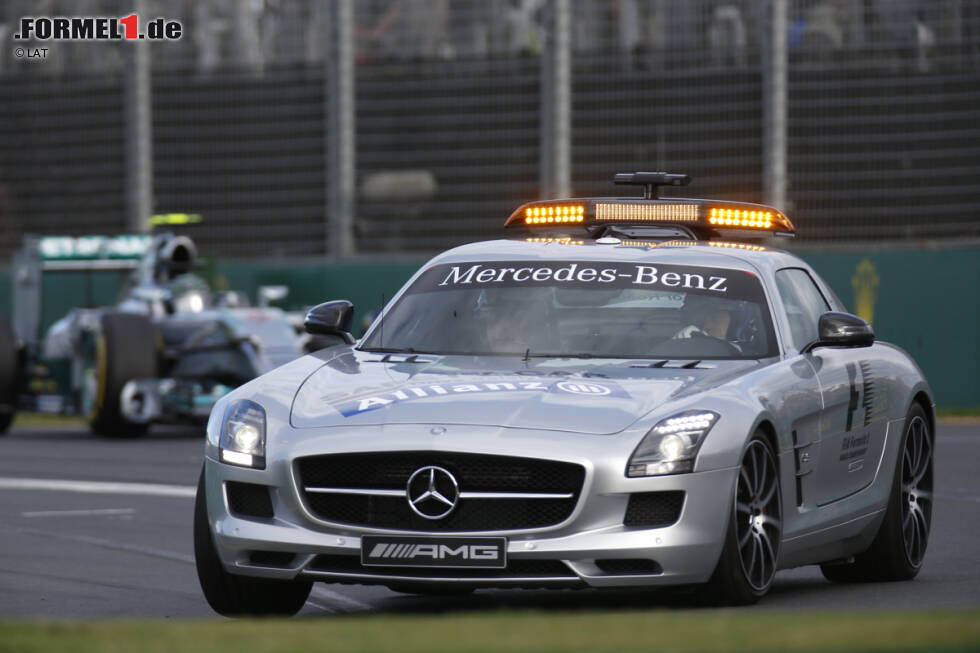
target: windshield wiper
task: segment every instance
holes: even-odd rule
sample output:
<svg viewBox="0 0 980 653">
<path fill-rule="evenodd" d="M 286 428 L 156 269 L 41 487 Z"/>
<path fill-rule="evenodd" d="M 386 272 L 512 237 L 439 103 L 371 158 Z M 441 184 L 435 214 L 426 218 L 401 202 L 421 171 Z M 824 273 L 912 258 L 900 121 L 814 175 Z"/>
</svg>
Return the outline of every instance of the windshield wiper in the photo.
<svg viewBox="0 0 980 653">
<path fill-rule="evenodd" d="M 524 353 L 524 359 L 533 358 L 578 358 L 582 359 L 601 358 L 614 358 L 618 356 L 599 355 L 588 353 L 546 353 L 532 352 L 529 350 Z"/>
<path fill-rule="evenodd" d="M 359 350 L 372 353 L 395 353 L 418 354 L 431 354 L 432 352 L 417 350 L 411 347 L 400 348 L 386 347 L 377 347 L 373 348 L 362 348 Z"/>
<path fill-rule="evenodd" d="M 658 359 L 649 367 L 662 367 L 668 360 L 659 360 L 663 357 L 653 357 L 649 355 L 641 354 L 599 354 L 583 352 L 581 353 L 546 353 L 532 352 L 528 350 L 524 353 L 525 360 L 529 358 L 566 358 L 589 359 L 618 359 L 631 360 L 653 358 Z M 689 363 L 684 366 L 690 367 L 701 361 L 694 361 L 694 363 Z"/>
</svg>

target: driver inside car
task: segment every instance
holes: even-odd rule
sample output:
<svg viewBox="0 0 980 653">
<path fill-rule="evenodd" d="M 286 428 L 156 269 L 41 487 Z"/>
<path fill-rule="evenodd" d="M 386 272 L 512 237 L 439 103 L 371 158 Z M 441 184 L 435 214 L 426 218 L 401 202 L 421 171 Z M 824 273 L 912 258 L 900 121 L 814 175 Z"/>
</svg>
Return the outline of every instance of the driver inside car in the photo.
<svg viewBox="0 0 980 653">
<path fill-rule="evenodd" d="M 741 347 L 729 338 L 729 334 L 732 329 L 734 307 L 730 307 L 728 301 L 688 294 L 681 310 L 681 323 L 686 325 L 673 334 L 672 339 L 688 339 L 702 337 L 709 337 L 724 341 L 741 351 Z"/>
</svg>

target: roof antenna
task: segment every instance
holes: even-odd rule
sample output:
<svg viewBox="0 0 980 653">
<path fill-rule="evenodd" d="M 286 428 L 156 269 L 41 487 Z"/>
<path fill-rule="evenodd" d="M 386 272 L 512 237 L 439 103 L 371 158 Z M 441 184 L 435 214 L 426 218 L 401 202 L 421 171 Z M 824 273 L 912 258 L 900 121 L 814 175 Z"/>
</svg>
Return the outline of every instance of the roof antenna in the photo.
<svg viewBox="0 0 980 653">
<path fill-rule="evenodd" d="M 684 174 L 674 174 L 663 172 L 636 172 L 634 173 L 617 173 L 614 177 L 614 184 L 621 185 L 639 185 L 644 186 L 644 199 L 653 200 L 659 198 L 659 186 L 687 186 L 691 181 L 691 176 Z"/>
</svg>

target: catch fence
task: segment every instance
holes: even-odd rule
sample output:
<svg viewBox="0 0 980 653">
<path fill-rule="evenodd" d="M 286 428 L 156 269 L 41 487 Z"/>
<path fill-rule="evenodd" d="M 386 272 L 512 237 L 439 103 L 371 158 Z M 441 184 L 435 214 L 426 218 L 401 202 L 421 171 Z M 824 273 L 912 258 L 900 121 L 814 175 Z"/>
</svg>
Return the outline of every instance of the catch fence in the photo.
<svg viewBox="0 0 980 653">
<path fill-rule="evenodd" d="M 9 257 L 25 233 L 58 234 L 113 233 L 144 227 L 149 216 L 133 214 L 134 185 L 147 183 L 153 213 L 199 214 L 203 221 L 183 227 L 209 255 L 266 258 L 430 252 L 473 239 L 495 237 L 514 206 L 543 194 L 606 195 L 621 192 L 610 184 L 615 172 L 657 169 L 690 174 L 695 180 L 682 194 L 776 202 L 796 221 L 800 244 L 979 238 L 980 234 L 980 4 L 966 0 L 617 0 L 332 0 L 145 2 L 142 13 L 182 21 L 185 37 L 174 43 L 26 43 L 50 48 L 43 62 L 15 58 L 12 50 L 20 18 L 37 13 L 36 3 L 9 2 L 0 9 L 0 228 L 0 256 Z M 49 15 L 117 15 L 119 4 L 108 0 L 45 2 Z M 149 171 L 131 151 L 141 128 L 150 148 Z M 149 50 L 151 64 L 144 69 L 129 64 L 136 46 Z M 353 126 L 353 150 L 345 157 L 338 129 Z M 150 76 L 146 98 L 129 92 L 139 74 Z M 352 103 L 337 102 L 346 73 L 353 88 Z M 343 252 L 334 248 L 339 228 L 352 232 Z M 151 119 L 137 122 L 141 101 Z"/>
</svg>

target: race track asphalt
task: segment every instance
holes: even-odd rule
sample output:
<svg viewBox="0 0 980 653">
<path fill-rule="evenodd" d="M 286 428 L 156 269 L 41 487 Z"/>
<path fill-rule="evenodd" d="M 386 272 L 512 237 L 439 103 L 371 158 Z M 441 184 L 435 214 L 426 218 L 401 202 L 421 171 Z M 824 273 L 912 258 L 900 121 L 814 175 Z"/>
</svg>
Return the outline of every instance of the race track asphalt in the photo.
<svg viewBox="0 0 980 653">
<path fill-rule="evenodd" d="M 158 429 L 145 439 L 111 440 L 94 437 L 78 426 L 14 427 L 0 441 L 0 613 L 0 618 L 89 619 L 144 617 L 154 618 L 214 616 L 200 592 L 194 567 L 191 534 L 193 494 L 202 462 L 202 435 L 199 429 Z M 936 438 L 936 496 L 932 532 L 925 566 L 916 581 L 842 586 L 827 583 L 815 567 L 781 571 L 761 610 L 888 610 L 980 607 L 980 421 L 941 422 Z M 675 596 L 645 592 L 484 590 L 465 597 L 421 597 L 394 593 L 382 587 L 317 584 L 302 614 L 309 617 L 346 613 L 391 613 L 497 609 L 505 606 L 542 609 L 634 607 L 670 608 L 685 605 Z"/>
</svg>

